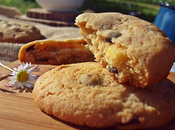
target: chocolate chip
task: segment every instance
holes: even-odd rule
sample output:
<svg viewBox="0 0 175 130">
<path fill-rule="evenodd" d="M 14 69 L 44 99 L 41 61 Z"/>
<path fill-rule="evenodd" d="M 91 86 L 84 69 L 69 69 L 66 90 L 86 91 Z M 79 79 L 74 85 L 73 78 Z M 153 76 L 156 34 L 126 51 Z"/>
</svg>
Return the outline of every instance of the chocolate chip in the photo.
<svg viewBox="0 0 175 130">
<path fill-rule="evenodd" d="M 149 25 L 146 25 L 146 28 L 149 29 Z"/>
<path fill-rule="evenodd" d="M 138 118 L 134 118 L 127 123 L 124 125 L 131 125 L 136 124 L 140 124 L 140 122 Z"/>
<path fill-rule="evenodd" d="M 110 33 L 110 37 L 113 38 L 113 37 L 116 38 L 120 37 L 122 34 L 118 31 L 114 32 L 112 32 Z"/>
<path fill-rule="evenodd" d="M 110 66 L 108 68 L 109 72 L 113 73 L 117 73 L 118 75 L 118 72 L 117 68 Z"/>
<path fill-rule="evenodd" d="M 0 36 L 2 37 L 3 36 L 3 32 L 0 32 Z"/>
<path fill-rule="evenodd" d="M 159 32 L 160 31 L 159 28 L 153 25 L 146 25 L 146 28 L 150 30 Z"/>
<path fill-rule="evenodd" d="M 103 86 L 101 84 L 103 83 L 103 79 L 100 79 L 102 78 L 98 75 L 91 75 L 87 74 L 83 74 L 79 76 L 81 77 L 79 79 L 81 80 L 79 80 L 81 84 L 85 84 L 87 86 L 97 86 L 95 85 Z"/>
<path fill-rule="evenodd" d="M 28 52 L 32 50 L 35 50 L 34 46 L 36 45 L 33 45 L 29 47 L 26 49 L 26 52 Z"/>
<path fill-rule="evenodd" d="M 13 26 L 20 27 L 20 24 L 14 23 Z"/>
<path fill-rule="evenodd" d="M 135 116 L 135 117 L 128 122 L 124 124 L 120 123 L 121 124 L 116 124 L 120 126 L 135 125 L 139 125 L 140 123 L 139 119 L 137 119 L 139 118 Z"/>
<path fill-rule="evenodd" d="M 103 31 L 99 32 L 99 36 L 100 34 L 104 39 L 106 42 L 111 43 L 112 43 L 112 38 L 117 38 L 121 36 L 122 35 L 119 31 L 115 30 L 105 30 L 107 31 Z"/>
<path fill-rule="evenodd" d="M 105 38 L 104 40 L 107 42 L 112 43 L 111 38 Z"/>
</svg>

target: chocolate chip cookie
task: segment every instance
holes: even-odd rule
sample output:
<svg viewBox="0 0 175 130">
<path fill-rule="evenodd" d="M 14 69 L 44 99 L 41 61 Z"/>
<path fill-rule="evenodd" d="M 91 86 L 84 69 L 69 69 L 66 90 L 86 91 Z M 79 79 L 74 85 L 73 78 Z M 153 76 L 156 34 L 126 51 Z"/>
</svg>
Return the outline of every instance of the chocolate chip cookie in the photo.
<svg viewBox="0 0 175 130">
<path fill-rule="evenodd" d="M 76 19 L 76 23 L 80 28 L 80 32 L 81 34 L 87 42 L 90 49 L 95 56 L 96 60 L 105 67 L 111 72 L 111 74 L 115 75 L 120 83 L 124 83 L 128 82 L 139 87 L 145 87 L 163 80 L 167 77 L 172 66 L 175 58 L 175 50 L 174 46 L 172 42 L 165 34 L 165 33 L 151 23 L 140 19 L 136 17 L 119 13 L 86 13 L 79 15 Z"/>
<path fill-rule="evenodd" d="M 42 36 L 39 29 L 38 30 L 35 26 L 28 24 L 24 23 L 15 21 L 0 21 L 0 42 L 17 43 L 26 43 L 31 42 L 35 40 L 41 40 L 42 38 Z"/>
<path fill-rule="evenodd" d="M 121 129 L 142 129 L 147 128 L 158 127 L 164 125 L 172 120 L 175 116 L 175 84 L 167 79 L 162 82 L 149 86 L 145 88 L 136 87 L 130 84 L 119 84 L 116 79 L 116 77 L 109 72 L 106 68 L 102 67 L 99 63 L 95 62 L 87 62 L 83 63 L 79 63 L 75 64 L 63 65 L 57 67 L 47 72 L 40 77 L 35 83 L 34 89 L 32 93 L 34 100 L 41 110 L 42 110 L 48 114 L 59 118 L 62 120 L 83 126 L 104 128 L 103 127 L 114 127 Z"/>
<path fill-rule="evenodd" d="M 22 46 L 19 52 L 19 60 L 22 62 L 30 62 L 33 64 L 47 64 L 58 65 L 65 64 L 82 62 L 89 61 L 94 61 L 94 56 L 91 51 L 87 48 L 85 46 L 86 43 L 82 37 L 78 38 L 66 39 L 52 40 L 48 39 L 44 40 L 39 40 L 26 44 Z"/>
</svg>

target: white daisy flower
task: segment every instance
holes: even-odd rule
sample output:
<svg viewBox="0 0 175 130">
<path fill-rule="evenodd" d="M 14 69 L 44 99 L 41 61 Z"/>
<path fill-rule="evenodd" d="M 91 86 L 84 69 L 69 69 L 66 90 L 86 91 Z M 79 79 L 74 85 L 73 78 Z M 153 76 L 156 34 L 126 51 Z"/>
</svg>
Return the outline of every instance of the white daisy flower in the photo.
<svg viewBox="0 0 175 130">
<path fill-rule="evenodd" d="M 39 70 L 38 65 L 37 65 L 33 67 L 32 67 L 31 63 L 23 63 L 19 65 L 18 64 L 18 68 L 13 68 L 14 70 L 8 74 L 13 75 L 9 77 L 6 79 L 12 80 L 7 84 L 4 86 L 8 86 L 13 85 L 11 86 L 15 89 L 24 89 L 24 86 L 29 88 L 33 88 L 34 86 L 34 84 L 30 82 L 34 82 L 38 79 L 39 75 L 30 75 L 30 73 L 35 72 Z"/>
</svg>

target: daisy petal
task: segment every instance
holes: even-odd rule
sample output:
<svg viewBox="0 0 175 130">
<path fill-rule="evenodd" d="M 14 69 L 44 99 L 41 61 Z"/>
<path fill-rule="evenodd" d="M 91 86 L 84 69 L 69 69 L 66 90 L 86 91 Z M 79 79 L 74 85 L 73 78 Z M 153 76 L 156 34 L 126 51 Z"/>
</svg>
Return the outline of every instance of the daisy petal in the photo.
<svg viewBox="0 0 175 130">
<path fill-rule="evenodd" d="M 28 80 L 32 82 L 35 82 L 39 77 L 39 75 L 28 75 Z"/>
<path fill-rule="evenodd" d="M 12 86 L 15 90 L 16 89 L 19 87 L 19 83 L 16 79 Z"/>
<path fill-rule="evenodd" d="M 21 90 L 22 89 L 24 89 L 24 86 L 22 82 L 20 85 Z"/>
<path fill-rule="evenodd" d="M 22 63 L 24 64 L 24 68 L 22 69 L 27 70 L 28 66 L 28 65 L 27 61 L 26 64 Z"/>
<path fill-rule="evenodd" d="M 18 69 L 14 67 L 13 66 L 14 71 L 17 71 Z"/>
<path fill-rule="evenodd" d="M 10 75 L 14 74 L 12 73 L 14 72 L 9 72 Z"/>
<path fill-rule="evenodd" d="M 8 84 L 5 85 L 6 87 L 12 85 L 17 81 L 18 83 L 18 81 L 14 79 L 15 80 L 11 80 Z"/>
<path fill-rule="evenodd" d="M 34 84 L 31 83 L 26 81 L 27 82 L 22 83 L 27 87 L 30 88 L 34 88 Z"/>
<path fill-rule="evenodd" d="M 28 74 L 34 72 L 38 71 L 40 68 L 37 68 L 40 66 L 37 65 L 31 68 L 27 71 Z"/>
<path fill-rule="evenodd" d="M 19 72 L 14 71 L 13 72 L 9 72 L 9 74 L 14 76 L 15 75 Z"/>
<path fill-rule="evenodd" d="M 8 84 L 5 84 L 5 87 L 10 86 L 9 82 Z"/>
<path fill-rule="evenodd" d="M 19 65 L 18 66 L 17 72 L 21 72 L 19 71 L 23 70 L 23 65 L 21 64 Z"/>
<path fill-rule="evenodd" d="M 31 63 L 27 63 L 27 61 L 24 67 L 25 72 L 26 71 L 32 67 Z M 24 63 L 23 62 L 23 64 L 24 64 Z"/>
<path fill-rule="evenodd" d="M 16 77 L 15 76 L 11 76 L 6 78 L 9 80 L 16 80 Z"/>
</svg>

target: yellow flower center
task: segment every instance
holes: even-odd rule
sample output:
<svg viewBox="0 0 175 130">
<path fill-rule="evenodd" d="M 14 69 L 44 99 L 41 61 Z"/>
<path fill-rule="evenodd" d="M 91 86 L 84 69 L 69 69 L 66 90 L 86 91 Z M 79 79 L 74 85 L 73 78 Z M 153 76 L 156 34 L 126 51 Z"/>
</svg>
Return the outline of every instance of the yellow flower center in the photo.
<svg viewBox="0 0 175 130">
<path fill-rule="evenodd" d="M 17 74 L 17 79 L 19 82 L 23 82 L 27 80 L 28 76 L 27 72 L 23 70 L 21 71 Z"/>
</svg>

